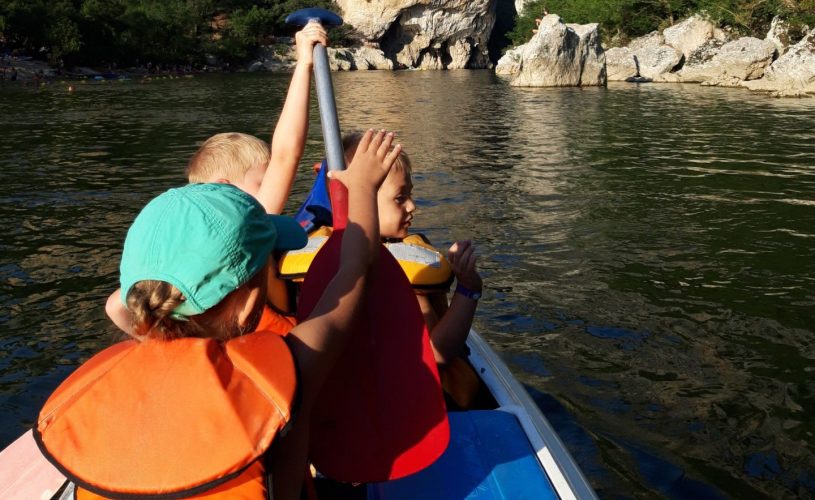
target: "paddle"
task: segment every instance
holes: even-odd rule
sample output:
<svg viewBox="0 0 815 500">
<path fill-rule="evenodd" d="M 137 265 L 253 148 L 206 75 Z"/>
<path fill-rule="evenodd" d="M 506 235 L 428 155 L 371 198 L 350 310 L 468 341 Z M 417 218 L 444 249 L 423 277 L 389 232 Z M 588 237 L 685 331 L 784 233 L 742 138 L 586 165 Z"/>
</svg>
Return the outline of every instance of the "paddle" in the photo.
<svg viewBox="0 0 815 500">
<path fill-rule="evenodd" d="M 376 482 L 399 478 L 421 470 L 435 461 L 445 451 L 449 438 L 449 430 L 440 383 L 426 326 L 410 283 L 389 251 L 382 245 L 377 265 L 371 272 L 361 313 L 345 351 L 329 376 L 313 410 L 310 433 L 310 459 L 321 473 L 334 479 L 347 482 Z M 330 185 L 334 232 L 315 258 L 304 280 L 298 307 L 298 320 L 308 317 L 326 285 L 336 273 L 339 266 L 342 233 L 347 224 L 347 193 L 340 183 L 332 181 Z M 325 47 L 319 44 L 314 47 L 314 71 L 326 152 L 328 170 L 344 169 L 345 165 L 332 84 Z M 337 15 L 322 9 L 304 9 L 287 16 L 286 23 L 301 26 L 315 21 L 327 26 L 339 26 L 343 21 Z"/>
</svg>

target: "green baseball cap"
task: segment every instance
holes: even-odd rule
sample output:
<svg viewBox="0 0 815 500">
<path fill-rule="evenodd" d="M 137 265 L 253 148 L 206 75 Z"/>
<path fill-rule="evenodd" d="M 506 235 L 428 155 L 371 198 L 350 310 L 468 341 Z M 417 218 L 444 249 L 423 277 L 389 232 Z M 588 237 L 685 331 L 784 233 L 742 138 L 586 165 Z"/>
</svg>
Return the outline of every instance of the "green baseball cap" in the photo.
<svg viewBox="0 0 815 500">
<path fill-rule="evenodd" d="M 128 231 L 120 264 L 121 297 L 126 306 L 127 294 L 135 283 L 144 280 L 160 280 L 171 284 L 180 290 L 186 299 L 173 313 L 179 319 L 203 313 L 220 302 L 230 293 L 244 284 L 264 267 L 272 250 L 292 250 L 304 247 L 307 242 L 306 233 L 292 217 L 267 214 L 264 209 L 252 196 L 229 184 L 190 184 L 183 187 L 169 190 L 150 201 L 139 214 Z"/>
</svg>

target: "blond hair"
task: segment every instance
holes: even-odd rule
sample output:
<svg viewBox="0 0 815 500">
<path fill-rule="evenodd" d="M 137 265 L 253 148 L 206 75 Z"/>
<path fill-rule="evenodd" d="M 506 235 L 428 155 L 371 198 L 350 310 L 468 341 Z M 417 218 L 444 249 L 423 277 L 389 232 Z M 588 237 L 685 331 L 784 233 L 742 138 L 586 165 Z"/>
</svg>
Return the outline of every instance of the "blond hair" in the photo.
<svg viewBox="0 0 815 500">
<path fill-rule="evenodd" d="M 264 310 L 260 307 L 247 320 L 244 326 L 239 325 L 236 317 L 224 309 L 225 299 L 202 313 L 182 318 L 174 314 L 175 309 L 186 300 L 181 291 L 172 284 L 158 280 L 143 280 L 135 283 L 127 293 L 126 300 L 127 308 L 131 316 L 132 336 L 138 340 L 149 338 L 161 340 L 170 340 L 187 337 L 210 338 L 225 340 L 239 336 L 256 328 Z M 259 287 L 266 283 L 266 273 L 258 272 L 247 280 L 242 286 Z"/>
<path fill-rule="evenodd" d="M 345 157 L 346 163 L 350 163 L 364 134 L 363 132 L 356 131 L 345 134 L 342 139 L 342 143 Z M 393 169 L 400 171 L 405 171 L 410 175 L 412 172 L 412 164 L 410 159 L 406 152 L 402 149 L 394 164 Z"/>
<path fill-rule="evenodd" d="M 189 182 L 194 183 L 212 182 L 222 178 L 234 183 L 243 181 L 247 171 L 253 168 L 267 165 L 270 159 L 270 147 L 266 142 L 251 135 L 234 132 L 216 134 L 205 141 L 192 157 L 187 166 L 185 172 Z"/>
</svg>

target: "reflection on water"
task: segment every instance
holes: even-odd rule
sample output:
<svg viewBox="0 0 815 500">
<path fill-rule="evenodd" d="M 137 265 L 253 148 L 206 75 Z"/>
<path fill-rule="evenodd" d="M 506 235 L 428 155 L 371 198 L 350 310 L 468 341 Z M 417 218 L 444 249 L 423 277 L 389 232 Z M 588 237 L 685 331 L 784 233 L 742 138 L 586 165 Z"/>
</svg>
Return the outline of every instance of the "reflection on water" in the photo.
<svg viewBox="0 0 815 500">
<path fill-rule="evenodd" d="M 441 247 L 463 237 L 476 240 L 489 289 L 480 307 L 476 325 L 502 353 L 550 417 L 602 496 L 716 497 L 812 496 L 815 491 L 815 423 L 805 415 L 815 407 L 815 320 L 815 133 L 812 127 L 814 100 L 775 100 L 738 90 L 665 85 L 614 85 L 607 89 L 519 89 L 506 86 L 487 72 L 345 72 L 334 77 L 343 129 L 384 127 L 397 130 L 415 165 L 416 226 Z M 0 116 L 5 134 L 0 146 L 0 220 L 6 229 L 0 265 L 0 367 L 1 445 L 29 426 L 44 398 L 79 362 L 117 337 L 104 318 L 103 301 L 115 286 L 120 246 L 130 220 L 151 196 L 182 181 L 184 164 L 199 142 L 217 131 L 238 130 L 267 138 L 288 82 L 285 75 L 237 75 L 160 82 L 80 86 L 72 96 L 55 87 L 41 90 L 1 87 Z M 305 165 L 321 155 L 319 123 L 312 124 Z M 293 198 L 300 200 L 311 179 L 305 166 Z"/>
</svg>

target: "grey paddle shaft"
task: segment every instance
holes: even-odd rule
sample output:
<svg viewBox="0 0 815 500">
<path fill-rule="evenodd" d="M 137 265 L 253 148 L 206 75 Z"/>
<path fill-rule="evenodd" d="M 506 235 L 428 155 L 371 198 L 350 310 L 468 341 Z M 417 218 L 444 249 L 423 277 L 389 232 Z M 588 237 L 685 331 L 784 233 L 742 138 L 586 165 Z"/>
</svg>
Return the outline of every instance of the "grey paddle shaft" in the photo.
<svg viewBox="0 0 815 500">
<path fill-rule="evenodd" d="M 345 170 L 345 161 L 338 118 L 334 96 L 333 87 L 327 55 L 326 47 L 319 43 L 314 46 L 313 52 L 315 84 L 317 93 L 322 128 L 325 145 L 325 152 L 329 171 L 338 170 Z"/>
</svg>

